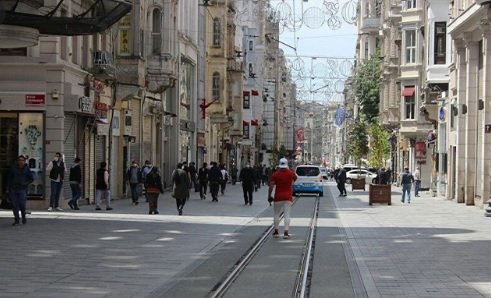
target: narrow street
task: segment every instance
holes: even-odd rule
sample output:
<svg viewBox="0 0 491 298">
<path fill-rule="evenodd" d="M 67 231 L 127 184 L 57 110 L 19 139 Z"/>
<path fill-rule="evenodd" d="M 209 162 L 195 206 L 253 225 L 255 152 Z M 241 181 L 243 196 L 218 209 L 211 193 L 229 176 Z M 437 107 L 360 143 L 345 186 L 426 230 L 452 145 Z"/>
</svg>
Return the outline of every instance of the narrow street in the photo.
<svg viewBox="0 0 491 298">
<path fill-rule="evenodd" d="M 83 206 L 80 212 L 53 212 L 35 211 L 29 216 L 27 225 L 11 227 L 11 211 L 0 210 L 0 242 L 5 252 L 0 258 L 0 297 L 206 297 L 211 289 L 271 222 L 272 210 L 266 201 L 266 188 L 262 187 L 255 195 L 254 206 L 243 206 L 240 185 L 229 186 L 225 196 L 219 196 L 219 203 L 203 202 L 195 192 L 185 208 L 183 216 L 178 216 L 173 201 L 166 192 L 160 200 L 160 215 L 148 215 L 145 203 L 132 207 L 129 200 L 115 201 L 113 211 L 96 213 L 91 206 Z M 484 217 L 482 210 L 439 198 L 432 198 L 426 193 L 412 200 L 411 205 L 401 205 L 397 189 L 393 192 L 392 206 L 380 205 L 368 206 L 368 192 L 359 191 L 351 192 L 348 185 L 348 198 L 339 198 L 334 183 L 328 183 L 321 204 L 317 232 L 318 236 L 314 259 L 311 297 L 451 297 L 491 297 L 490 269 L 483 257 L 491 252 L 491 235 L 488 231 L 489 219 Z M 293 208 L 292 239 L 287 241 L 281 240 L 268 244 L 278 251 L 295 243 L 295 237 L 305 224 Z M 273 269 L 270 273 L 272 286 L 280 284 Z M 242 292 L 242 297 L 248 297 L 248 292 Z"/>
</svg>

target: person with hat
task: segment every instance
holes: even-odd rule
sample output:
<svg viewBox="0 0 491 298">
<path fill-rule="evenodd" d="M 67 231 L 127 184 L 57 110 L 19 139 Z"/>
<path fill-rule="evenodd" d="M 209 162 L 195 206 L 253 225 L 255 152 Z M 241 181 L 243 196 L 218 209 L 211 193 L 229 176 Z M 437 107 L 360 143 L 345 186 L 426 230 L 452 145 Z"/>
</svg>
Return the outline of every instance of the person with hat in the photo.
<svg viewBox="0 0 491 298">
<path fill-rule="evenodd" d="M 290 211 L 293 199 L 292 198 L 292 184 L 297 178 L 296 174 L 289 169 L 287 158 L 281 158 L 279 162 L 278 169 L 272 176 L 270 180 L 268 192 L 268 202 L 273 202 L 274 212 L 274 228 L 273 237 L 279 237 L 279 227 L 280 215 L 283 210 L 284 216 L 284 228 L 283 239 L 290 239 L 289 231 L 290 217 Z M 272 195 L 274 190 L 274 198 Z"/>
</svg>

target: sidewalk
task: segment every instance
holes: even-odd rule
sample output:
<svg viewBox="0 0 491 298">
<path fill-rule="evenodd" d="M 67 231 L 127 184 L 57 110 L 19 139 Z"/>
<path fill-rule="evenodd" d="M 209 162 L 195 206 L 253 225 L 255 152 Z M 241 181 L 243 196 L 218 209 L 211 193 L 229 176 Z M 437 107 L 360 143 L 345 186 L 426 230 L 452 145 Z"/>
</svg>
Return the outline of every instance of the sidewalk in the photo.
<svg viewBox="0 0 491 298">
<path fill-rule="evenodd" d="M 145 297 L 157 289 L 164 289 L 173 283 L 176 276 L 181 275 L 199 265 L 216 246 L 230 238 L 242 226 L 255 221 L 256 216 L 269 207 L 266 199 L 266 188 L 262 187 L 259 192 L 254 193 L 255 200 L 253 206 L 244 206 L 241 185 L 227 185 L 226 196 L 219 196 L 219 203 L 211 203 L 209 194 L 207 200 L 200 200 L 198 193 L 192 193 L 191 200 L 185 205 L 183 216 L 178 216 L 174 200 L 166 192 L 159 200 L 159 215 L 148 215 L 148 205 L 143 202 L 133 207 L 129 199 L 113 201 L 113 211 L 95 211 L 93 205 L 81 207 L 80 211 L 47 212 L 33 210 L 26 225 L 12 227 L 13 216 L 10 210 L 0 210 L 0 244 L 4 252 L 0 257 L 0 297 Z"/>
<path fill-rule="evenodd" d="M 411 197 L 411 204 L 401 204 L 401 188 L 393 188 L 392 205 L 368 205 L 368 191 L 351 191 L 348 185 L 348 197 L 337 197 L 338 191 L 334 184 L 327 186 L 335 199 L 340 218 L 348 239 L 348 243 L 352 250 L 365 287 L 369 297 L 491 297 L 491 264 L 485 260 L 491 255 L 491 218 L 484 217 L 484 210 L 473 206 L 466 206 L 443 198 L 431 197 L 430 192 L 422 192 L 418 198 Z"/>
</svg>

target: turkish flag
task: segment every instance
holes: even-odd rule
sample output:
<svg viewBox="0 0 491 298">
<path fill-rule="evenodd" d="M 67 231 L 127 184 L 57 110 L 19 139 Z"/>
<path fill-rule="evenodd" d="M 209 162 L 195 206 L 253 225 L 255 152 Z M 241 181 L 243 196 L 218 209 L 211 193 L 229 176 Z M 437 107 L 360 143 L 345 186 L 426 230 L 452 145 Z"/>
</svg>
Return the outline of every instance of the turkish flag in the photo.
<svg viewBox="0 0 491 298">
<path fill-rule="evenodd" d="M 256 118 L 255 120 L 251 120 L 251 126 L 259 126 L 258 121 Z"/>
<path fill-rule="evenodd" d="M 259 94 L 260 93 L 256 90 L 251 90 L 252 94 L 252 96 L 258 96 Z"/>
</svg>

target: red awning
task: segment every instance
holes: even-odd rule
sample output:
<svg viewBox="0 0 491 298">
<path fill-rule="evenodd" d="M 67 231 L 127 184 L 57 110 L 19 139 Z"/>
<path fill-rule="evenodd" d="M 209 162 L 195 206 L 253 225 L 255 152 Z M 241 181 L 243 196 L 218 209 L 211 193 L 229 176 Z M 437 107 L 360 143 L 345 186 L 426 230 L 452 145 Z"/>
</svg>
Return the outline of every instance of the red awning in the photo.
<svg viewBox="0 0 491 298">
<path fill-rule="evenodd" d="M 250 92 L 248 91 L 243 91 L 243 96 L 249 96 L 250 94 Z"/>
<path fill-rule="evenodd" d="M 415 96 L 414 95 L 415 91 L 415 87 L 414 86 L 410 86 L 408 87 L 404 87 L 404 89 L 402 93 L 402 96 L 407 97 Z"/>
<path fill-rule="evenodd" d="M 256 90 L 252 90 L 251 93 L 252 91 L 252 96 L 258 96 L 259 94 L 260 93 Z"/>
</svg>

